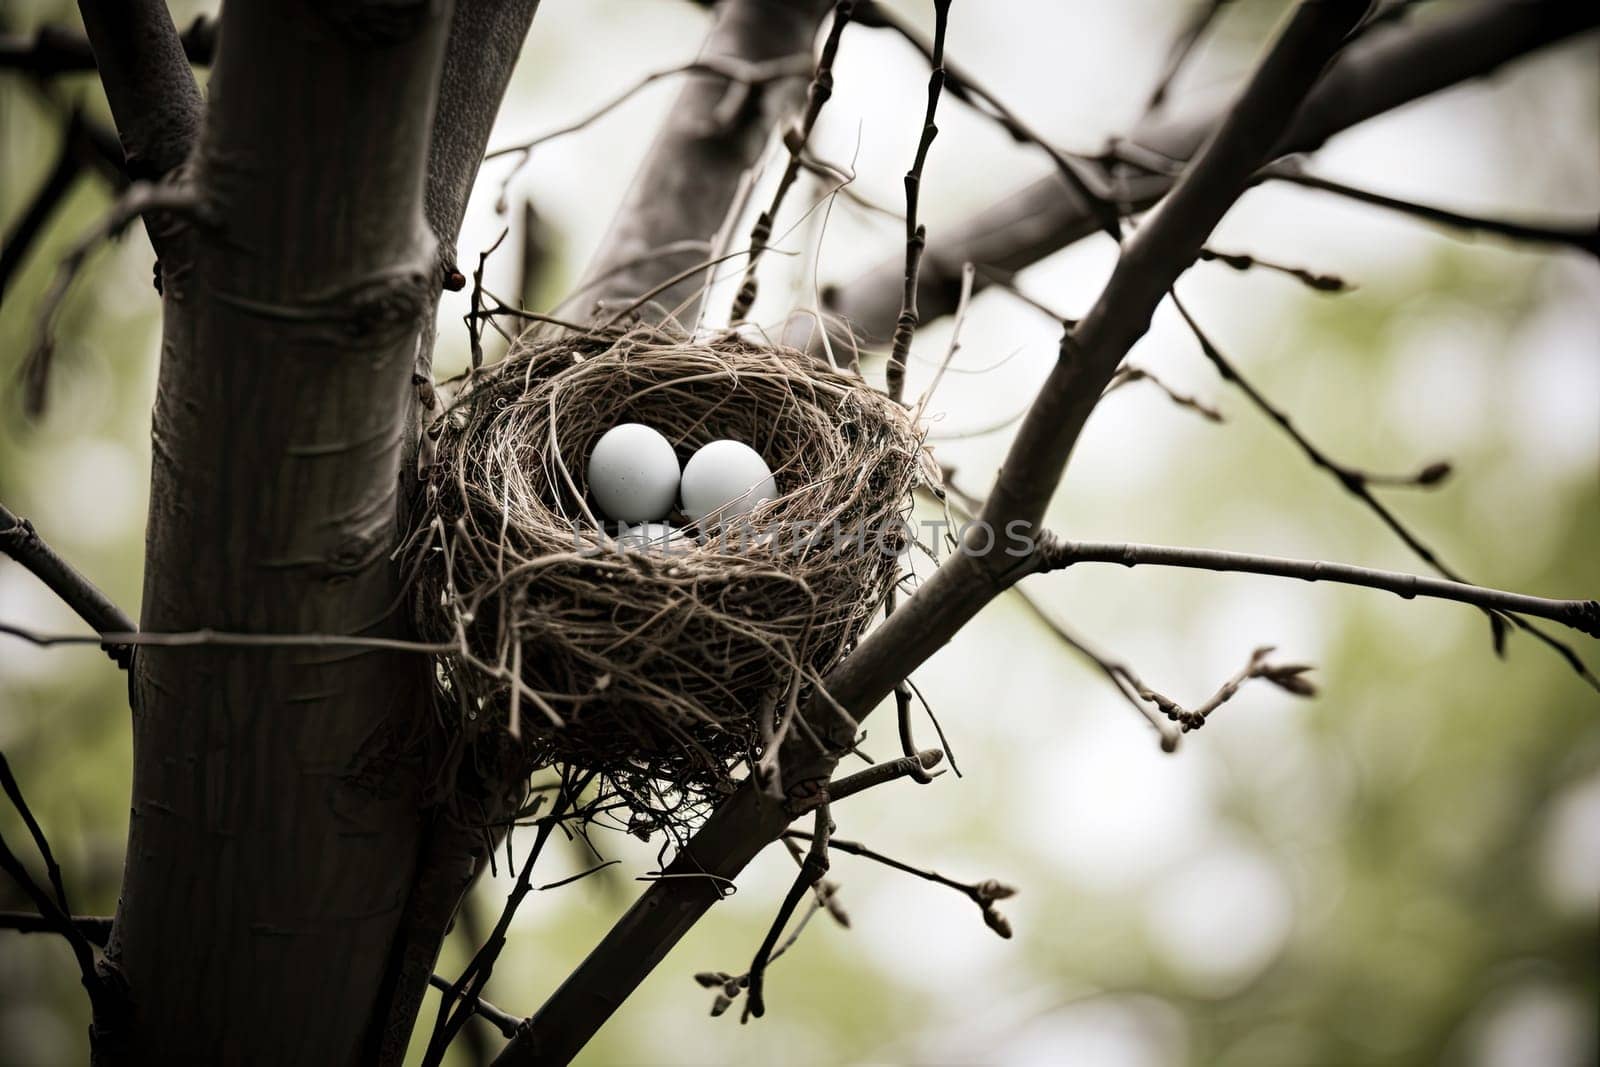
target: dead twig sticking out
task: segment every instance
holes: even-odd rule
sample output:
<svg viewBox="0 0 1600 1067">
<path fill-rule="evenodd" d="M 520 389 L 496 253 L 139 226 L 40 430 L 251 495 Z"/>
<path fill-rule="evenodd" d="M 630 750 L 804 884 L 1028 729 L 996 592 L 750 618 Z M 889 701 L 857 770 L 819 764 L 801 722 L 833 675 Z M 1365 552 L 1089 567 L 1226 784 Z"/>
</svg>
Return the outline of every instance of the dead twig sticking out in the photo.
<svg viewBox="0 0 1600 1067">
<path fill-rule="evenodd" d="M 1127 385 L 1142 381 L 1149 382 L 1163 392 L 1174 404 L 1194 411 L 1209 421 L 1220 423 L 1227 420 L 1217 408 L 1193 395 L 1179 391 L 1148 369 L 1124 363 L 1103 392 L 1102 397 Z"/>
<path fill-rule="evenodd" d="M 918 222 L 918 207 L 923 173 L 930 148 L 938 133 L 936 118 L 938 103 L 945 84 L 944 50 L 951 0 L 933 0 L 935 15 L 935 32 L 930 59 L 932 67 L 929 78 L 926 110 L 921 134 L 913 163 L 904 178 L 906 201 L 906 246 L 903 296 L 886 372 L 887 392 L 898 403 L 903 397 L 907 360 L 914 333 L 920 321 L 917 308 L 917 281 L 922 255 L 926 246 L 926 228 Z"/>
<path fill-rule="evenodd" d="M 876 862 L 894 869 L 961 892 L 980 907 L 986 925 L 1000 936 L 1009 939 L 1014 935 L 1008 919 L 994 908 L 994 902 L 1016 896 L 1016 889 L 1004 883 L 991 879 L 969 884 L 952 879 L 930 870 L 925 870 L 875 851 L 858 842 L 834 838 L 828 842 L 828 848 Z M 814 841 L 814 835 L 799 831 L 787 831 L 784 838 Z"/>
<path fill-rule="evenodd" d="M 759 261 L 771 237 L 778 211 L 802 168 L 805 150 L 820 113 L 833 91 L 833 66 L 844 27 L 849 23 L 854 7 L 854 0 L 838 0 L 834 7 L 832 22 L 822 48 L 808 92 L 806 108 L 797 122 L 784 133 L 783 140 L 788 153 L 788 161 L 775 189 L 769 207 L 758 216 L 751 233 L 749 256 L 742 281 L 730 312 L 730 322 L 736 325 L 742 322 L 749 313 L 758 292 L 757 271 Z"/>
<path fill-rule="evenodd" d="M 765 971 L 770 962 L 779 937 L 800 902 L 826 874 L 829 868 L 828 843 L 834 828 L 829 805 L 826 801 L 816 809 L 811 844 L 794 882 L 781 905 L 765 939 L 758 950 L 748 973 L 748 995 L 740 1022 L 747 1022 L 752 1017 L 760 1018 L 765 1013 L 764 986 Z"/>
<path fill-rule="evenodd" d="M 1283 274 L 1318 292 L 1337 293 L 1352 291 L 1355 287 L 1337 276 L 1269 261 L 1247 253 L 1231 253 L 1214 250 L 1208 247 L 1201 250 L 1199 257 L 1202 262 L 1217 262 L 1241 272 L 1259 268 Z"/>
</svg>

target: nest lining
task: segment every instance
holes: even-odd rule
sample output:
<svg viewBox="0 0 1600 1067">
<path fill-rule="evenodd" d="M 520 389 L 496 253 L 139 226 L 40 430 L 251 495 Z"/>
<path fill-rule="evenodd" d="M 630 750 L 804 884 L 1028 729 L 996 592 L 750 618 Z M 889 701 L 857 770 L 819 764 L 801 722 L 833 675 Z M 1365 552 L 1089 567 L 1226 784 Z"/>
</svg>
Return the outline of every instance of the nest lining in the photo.
<svg viewBox="0 0 1600 1067">
<path fill-rule="evenodd" d="M 506 727 L 517 739 L 523 773 L 556 764 L 596 772 L 639 815 L 664 821 L 729 789 L 738 770 L 769 752 L 821 678 L 852 646 L 900 574 L 897 554 L 908 546 L 910 491 L 927 470 L 921 435 L 905 409 L 855 378 L 793 351 L 729 335 L 691 341 L 658 327 L 520 340 L 505 360 L 468 377 L 448 412 L 429 429 L 438 449 L 415 509 L 407 552 L 419 629 L 426 638 L 462 646 L 442 660 L 438 681 L 460 739 Z M 608 536 L 583 481 L 587 457 L 601 433 L 630 420 L 664 433 L 683 463 L 699 446 L 721 437 L 743 441 L 760 452 L 774 472 L 780 496 L 761 505 L 738 527 L 702 530 L 675 515 L 699 540 L 676 550 L 622 546 Z"/>
</svg>

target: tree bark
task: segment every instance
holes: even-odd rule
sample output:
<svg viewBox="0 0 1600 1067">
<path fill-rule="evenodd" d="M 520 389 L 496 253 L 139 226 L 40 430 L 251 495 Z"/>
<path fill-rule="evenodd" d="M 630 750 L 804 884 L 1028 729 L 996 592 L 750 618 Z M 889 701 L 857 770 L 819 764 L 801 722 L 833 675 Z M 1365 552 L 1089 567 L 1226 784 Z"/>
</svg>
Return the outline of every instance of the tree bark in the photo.
<svg viewBox="0 0 1600 1067">
<path fill-rule="evenodd" d="M 388 558 L 396 536 L 397 488 L 419 326 L 433 299 L 434 243 L 422 217 L 424 179 L 448 4 L 229 0 L 191 178 L 211 223 L 189 227 L 163 256 L 165 281 L 163 356 L 153 421 L 153 461 L 142 626 L 156 632 L 194 628 L 406 636 L 398 577 Z M 347 649 L 150 649 L 137 656 L 134 690 L 134 788 L 124 884 L 105 966 L 126 981 L 132 1008 L 125 1030 L 98 1044 L 102 1059 L 147 1062 L 356 1062 L 375 1007 L 423 832 L 416 741 L 424 727 L 425 661 L 405 654 Z"/>
</svg>

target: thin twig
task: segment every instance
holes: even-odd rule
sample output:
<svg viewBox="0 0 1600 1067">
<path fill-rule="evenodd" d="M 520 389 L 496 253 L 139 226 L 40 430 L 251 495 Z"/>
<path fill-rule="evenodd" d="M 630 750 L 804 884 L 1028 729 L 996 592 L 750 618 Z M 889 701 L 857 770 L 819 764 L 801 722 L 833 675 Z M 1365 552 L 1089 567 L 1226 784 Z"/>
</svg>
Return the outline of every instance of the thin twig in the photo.
<svg viewBox="0 0 1600 1067">
<path fill-rule="evenodd" d="M 873 765 L 861 771 L 841 779 L 830 781 L 814 801 L 818 803 L 835 803 L 871 788 L 912 775 L 919 771 L 930 771 L 943 760 L 944 752 L 938 749 L 925 749 L 913 755 Z M 809 803 L 795 804 L 799 814 L 810 807 Z"/>
<path fill-rule="evenodd" d="M 1201 38 L 1216 19 L 1229 0 L 1205 0 L 1194 11 L 1170 49 L 1163 70 L 1146 104 L 1146 112 L 1154 112 L 1162 107 L 1172 84 L 1194 51 Z"/>
<path fill-rule="evenodd" d="M 593 772 L 580 776 L 564 777 L 562 788 L 549 814 L 537 820 L 536 836 L 502 912 L 490 936 L 454 983 L 442 993 L 438 1015 L 423 1058 L 424 1067 L 438 1067 L 450 1043 L 480 1003 L 481 993 L 505 944 L 509 925 L 522 901 L 533 889 L 531 878 L 533 868 L 552 832 L 594 777 Z"/>
<path fill-rule="evenodd" d="M 1035 574 L 1089 562 L 1117 564 L 1128 567 L 1150 565 L 1268 575 L 1360 586 L 1394 593 L 1404 599 L 1424 598 L 1445 599 L 1503 613 L 1529 615 L 1554 621 L 1594 637 L 1600 637 L 1600 602 L 1593 600 L 1557 600 L 1498 590 L 1457 581 L 1327 562 L 1193 548 L 1127 543 L 1079 542 L 1059 539 L 1045 532 L 1025 566 Z"/>
<path fill-rule="evenodd" d="M 1000 936 L 1009 939 L 1014 935 L 1010 924 L 993 906 L 994 902 L 1012 897 L 1018 892 L 1012 887 L 993 879 L 969 884 L 952 879 L 931 870 L 926 870 L 882 854 L 858 842 L 834 838 L 828 842 L 829 848 L 872 861 L 930 882 L 956 890 L 969 898 L 980 907 L 986 924 Z M 787 831 L 784 837 L 802 840 L 813 840 L 814 835 L 799 831 Z"/>
<path fill-rule="evenodd" d="M 1487 234 L 1525 243 L 1568 246 L 1600 258 L 1600 225 L 1579 227 L 1552 225 L 1540 225 L 1458 212 L 1382 194 L 1306 173 L 1296 160 L 1290 159 L 1266 168 L 1263 175 L 1306 188 L 1328 192 L 1362 203 L 1402 214 L 1455 231 L 1464 236 Z"/>
<path fill-rule="evenodd" d="M 131 647 L 106 640 L 105 634 L 134 632 L 138 629 L 136 624 L 87 578 L 69 564 L 37 533 L 32 524 L 0 504 L 0 552 L 10 556 L 38 578 L 101 635 L 100 642 L 114 661 L 126 669 L 131 661 Z"/>
<path fill-rule="evenodd" d="M 47 928 L 64 937 L 71 948 L 79 968 L 82 983 L 90 995 L 98 1016 L 103 1006 L 105 988 L 96 971 L 93 949 L 82 931 L 73 923 L 60 873 L 45 836 L 25 800 L 4 756 L 0 753 L 0 783 L 26 825 L 35 844 L 46 864 L 49 879 L 55 894 L 53 898 L 40 887 L 0 835 L 0 870 L 4 870 L 33 902 Z"/>
<path fill-rule="evenodd" d="M 471 1005 L 472 1013 L 484 1019 L 496 1027 L 505 1038 L 513 1037 L 521 1020 L 516 1016 L 497 1007 L 480 996 Z M 429 985 L 443 993 L 451 991 L 454 985 L 447 979 L 436 973 L 429 976 Z"/>
<path fill-rule="evenodd" d="M 83 645 L 117 646 L 286 648 L 295 647 L 342 647 L 427 654 L 441 654 L 460 651 L 460 645 L 447 642 L 423 642 L 348 634 L 306 633 L 247 633 L 201 629 L 173 632 L 129 631 L 108 631 L 96 636 L 78 634 L 44 633 L 7 623 L 0 623 L 0 635 L 12 636 L 40 647 Z"/>
<path fill-rule="evenodd" d="M 47 877 L 60 910 L 70 915 L 71 910 L 63 883 L 61 869 L 54 856 L 45 834 L 26 801 L 3 753 L 0 753 L 0 787 L 12 803 L 28 830 L 46 866 Z"/>
<path fill-rule="evenodd" d="M 778 211 L 799 174 L 808 142 L 823 107 L 833 92 L 833 66 L 844 27 L 849 23 L 855 0 L 836 0 L 829 31 L 824 41 L 808 91 L 806 106 L 799 120 L 784 134 L 784 144 L 788 154 L 788 162 L 776 186 L 769 207 L 758 215 L 750 236 L 750 251 L 743 278 L 730 312 L 730 323 L 737 325 L 745 319 L 755 300 L 758 288 L 756 273 L 760 259 L 771 237 Z"/>
<path fill-rule="evenodd" d="M 919 399 L 915 409 L 915 417 L 919 419 L 951 364 L 960 347 L 960 337 L 970 303 L 975 279 L 975 266 L 969 262 L 962 267 L 961 290 L 952 324 L 950 337 L 944 357 L 938 364 L 933 378 Z"/>
<path fill-rule="evenodd" d="M 917 304 L 917 284 L 921 258 L 926 246 L 926 228 L 918 222 L 918 209 L 923 172 L 931 145 L 939 132 L 936 123 L 937 106 L 945 83 L 944 50 L 951 0 L 933 0 L 935 15 L 935 33 L 929 60 L 932 68 L 929 77 L 926 109 L 921 134 L 913 163 L 904 178 L 906 202 L 906 252 L 903 296 L 886 372 L 887 391 L 894 400 L 901 401 L 904 390 L 907 358 L 919 319 Z"/>
<path fill-rule="evenodd" d="M 38 913 L 8 910 L 0 910 L 0 929 L 26 934 L 40 933 L 59 934 L 59 930 L 55 924 Z M 109 916 L 74 916 L 69 917 L 71 924 L 92 945 L 103 948 L 109 940 L 113 919 Z"/>
<path fill-rule="evenodd" d="M 1112 658 L 1097 650 L 1058 619 L 1025 584 L 1017 583 L 1009 591 L 1019 597 L 1027 608 L 1071 650 L 1088 661 L 1104 675 L 1116 691 L 1156 732 L 1162 752 L 1172 753 L 1178 749 L 1181 732 L 1172 728 L 1150 702 L 1139 694 L 1146 686 L 1135 672 L 1123 662 Z M 957 514 L 969 522 L 982 508 L 982 502 L 961 490 L 954 481 L 954 469 L 944 470 L 944 502 Z"/>
<path fill-rule="evenodd" d="M 760 1018 L 765 1013 L 764 990 L 765 970 L 770 961 L 779 936 L 800 902 L 826 874 L 829 868 L 828 845 L 834 827 L 828 802 L 824 801 L 816 810 L 811 845 L 798 873 L 753 961 L 748 974 L 748 992 L 741 1022 L 746 1022 L 752 1017 Z"/>
<path fill-rule="evenodd" d="M 1220 423 L 1226 420 L 1217 408 L 1193 395 L 1179 391 L 1148 369 L 1130 364 L 1123 364 L 1104 391 L 1103 396 L 1127 385 L 1142 381 L 1152 384 L 1165 394 L 1174 404 L 1194 411 L 1210 421 Z"/>
<path fill-rule="evenodd" d="M 1204 262 L 1217 262 L 1241 272 L 1259 268 L 1283 274 L 1296 280 L 1315 291 L 1327 293 L 1339 293 L 1353 291 L 1355 287 L 1337 276 L 1269 261 L 1247 253 L 1233 253 L 1218 251 L 1208 247 L 1201 250 L 1199 258 Z"/>
</svg>

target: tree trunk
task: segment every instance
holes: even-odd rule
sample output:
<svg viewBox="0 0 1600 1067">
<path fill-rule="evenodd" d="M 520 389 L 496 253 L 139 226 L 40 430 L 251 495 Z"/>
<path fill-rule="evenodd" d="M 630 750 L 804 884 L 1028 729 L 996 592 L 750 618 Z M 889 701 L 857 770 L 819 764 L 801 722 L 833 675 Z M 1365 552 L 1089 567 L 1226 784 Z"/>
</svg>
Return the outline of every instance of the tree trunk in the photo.
<svg viewBox="0 0 1600 1067">
<path fill-rule="evenodd" d="M 434 241 L 422 217 L 423 186 L 448 5 L 229 1 L 192 177 L 205 217 L 163 253 L 164 339 L 153 425 L 154 450 L 142 626 L 149 631 L 212 629 L 405 636 L 408 630 L 391 552 L 395 541 L 397 488 L 419 326 L 433 299 Z M 132 1008 L 124 1030 L 96 1036 L 100 1058 L 160 1062 L 353 1062 L 360 1058 L 414 870 L 421 832 L 418 746 L 428 679 L 421 657 L 338 646 L 286 649 L 143 649 L 134 679 L 134 783 L 125 879 L 106 964 L 126 981 Z"/>
</svg>

